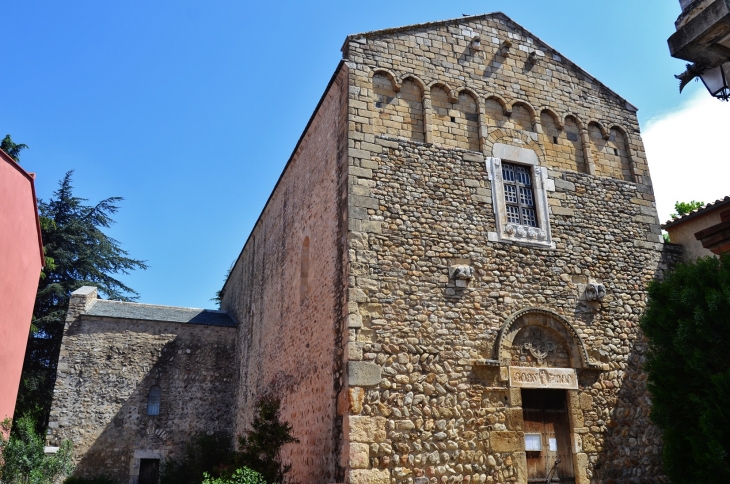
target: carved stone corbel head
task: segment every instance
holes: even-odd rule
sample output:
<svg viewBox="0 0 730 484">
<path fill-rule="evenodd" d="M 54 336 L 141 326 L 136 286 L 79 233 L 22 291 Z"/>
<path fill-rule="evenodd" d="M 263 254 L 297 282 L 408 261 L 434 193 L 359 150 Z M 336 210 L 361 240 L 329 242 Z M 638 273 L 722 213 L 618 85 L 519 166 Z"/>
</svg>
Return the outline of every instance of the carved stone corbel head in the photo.
<svg viewBox="0 0 730 484">
<path fill-rule="evenodd" d="M 585 294 L 586 300 L 591 301 L 600 301 L 604 299 L 606 295 L 606 289 L 604 285 L 599 283 L 587 283 L 585 290 Z"/>
</svg>

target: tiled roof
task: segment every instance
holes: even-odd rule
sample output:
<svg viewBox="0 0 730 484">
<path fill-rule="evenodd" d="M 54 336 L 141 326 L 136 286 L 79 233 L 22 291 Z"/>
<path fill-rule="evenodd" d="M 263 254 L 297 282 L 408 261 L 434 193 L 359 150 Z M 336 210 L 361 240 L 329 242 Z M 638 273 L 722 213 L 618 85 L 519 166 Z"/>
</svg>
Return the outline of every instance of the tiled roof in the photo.
<svg viewBox="0 0 730 484">
<path fill-rule="evenodd" d="M 662 225 L 662 229 L 666 229 L 678 225 L 703 214 L 713 211 L 726 205 L 730 206 L 730 196 L 727 196 L 722 199 L 717 200 L 714 202 L 706 204 L 705 205 L 686 214 L 669 221 Z"/>
<path fill-rule="evenodd" d="M 85 314 L 90 316 L 94 316 L 140 320 L 169 322 L 233 327 L 237 324 L 225 311 L 155 305 L 103 300 L 97 300 Z"/>
</svg>

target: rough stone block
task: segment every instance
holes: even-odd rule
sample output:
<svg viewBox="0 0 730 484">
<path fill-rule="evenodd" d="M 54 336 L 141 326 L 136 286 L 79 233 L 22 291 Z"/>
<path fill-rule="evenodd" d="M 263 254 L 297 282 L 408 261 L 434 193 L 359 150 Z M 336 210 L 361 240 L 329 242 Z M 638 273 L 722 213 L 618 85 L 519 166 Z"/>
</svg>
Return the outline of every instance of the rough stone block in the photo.
<svg viewBox="0 0 730 484">
<path fill-rule="evenodd" d="M 510 408 L 505 411 L 505 424 L 509 430 L 516 431 L 523 431 L 523 412 L 521 408 Z"/>
<path fill-rule="evenodd" d="M 523 451 L 525 447 L 524 438 L 524 434 L 521 432 L 507 431 L 495 431 L 490 434 L 490 439 L 491 447 L 494 452 L 510 452 Z"/>
<path fill-rule="evenodd" d="M 362 207 L 366 208 L 377 209 L 379 205 L 377 200 L 373 198 L 353 195 L 349 196 L 349 202 L 351 207 Z"/>
<path fill-rule="evenodd" d="M 352 386 L 373 386 L 379 384 L 381 379 L 381 372 L 382 368 L 378 365 L 374 363 L 361 361 L 349 361 L 347 366 L 348 368 L 348 384 Z"/>
<path fill-rule="evenodd" d="M 362 360 L 363 354 L 363 349 L 364 343 L 352 342 L 347 342 L 347 349 L 348 359 L 351 361 L 355 361 Z"/>
<path fill-rule="evenodd" d="M 351 148 L 350 150 L 349 148 L 349 156 L 354 158 L 369 159 L 371 155 L 370 151 L 358 149 Z"/>
<path fill-rule="evenodd" d="M 348 428 L 349 438 L 350 442 L 375 443 L 385 442 L 386 437 L 386 419 L 382 417 L 356 416 L 346 416 Z"/>
<path fill-rule="evenodd" d="M 483 155 L 479 153 L 464 153 L 462 157 L 465 161 L 483 162 L 484 160 L 484 155 Z"/>
<path fill-rule="evenodd" d="M 369 466 L 369 445 L 366 443 L 353 443 L 350 443 L 349 461 L 348 464 L 351 469 L 367 469 Z"/>
<path fill-rule="evenodd" d="M 553 180 L 556 188 L 565 191 L 575 191 L 575 184 L 571 182 L 566 181 L 559 178 L 556 178 Z"/>
<path fill-rule="evenodd" d="M 589 463 L 587 454 L 583 453 L 579 453 L 574 455 L 575 460 L 574 464 L 574 468 L 577 469 L 576 484 L 590 484 L 590 480 L 588 476 L 586 471 L 589 467 Z"/>
<path fill-rule="evenodd" d="M 362 221 L 360 225 L 362 232 L 373 233 L 382 233 L 382 223 L 373 221 Z"/>
<path fill-rule="evenodd" d="M 350 484 L 390 484 L 390 475 L 387 469 L 354 469 L 349 472 L 349 480 Z"/>
<path fill-rule="evenodd" d="M 351 413 L 356 414 L 361 414 L 365 395 L 364 389 L 359 387 L 352 387 L 348 389 L 349 404 L 349 408 Z"/>
<path fill-rule="evenodd" d="M 551 210 L 554 215 L 570 216 L 574 216 L 575 214 L 573 209 L 562 207 L 557 206 L 553 206 L 552 205 Z"/>
<path fill-rule="evenodd" d="M 359 314 L 349 314 L 348 317 L 348 328 L 361 328 L 362 326 L 362 316 Z"/>
</svg>

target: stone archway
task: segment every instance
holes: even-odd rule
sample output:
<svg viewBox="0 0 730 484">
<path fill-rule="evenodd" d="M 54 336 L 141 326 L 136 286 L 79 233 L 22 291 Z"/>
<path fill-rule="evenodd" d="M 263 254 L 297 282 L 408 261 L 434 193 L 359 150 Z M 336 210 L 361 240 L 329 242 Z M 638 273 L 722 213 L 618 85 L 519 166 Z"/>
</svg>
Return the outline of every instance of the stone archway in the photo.
<svg viewBox="0 0 730 484">
<path fill-rule="evenodd" d="M 580 431 L 584 426 L 583 413 L 579 403 L 580 387 L 578 370 L 601 370 L 602 366 L 589 358 L 585 345 L 580 335 L 566 318 L 549 309 L 532 307 L 521 310 L 508 317 L 502 326 L 494 351 L 500 367 L 500 377 L 507 387 L 511 405 L 519 412 L 516 417 L 523 432 L 523 450 L 514 454 L 520 468 L 518 483 L 525 483 L 544 478 L 553 470 L 565 483 L 588 484 L 588 479 L 585 472 L 587 457 L 582 451 Z"/>
<path fill-rule="evenodd" d="M 519 351 L 523 352 L 527 355 L 525 359 L 526 363 L 518 366 L 553 366 L 578 369 L 600 369 L 600 365 L 594 362 L 589 358 L 585 345 L 580 336 L 570 323 L 562 316 L 552 310 L 541 308 L 527 308 L 510 315 L 502 326 L 496 343 L 495 356 L 502 366 L 512 366 L 515 356 L 516 344 L 520 345 Z"/>
</svg>

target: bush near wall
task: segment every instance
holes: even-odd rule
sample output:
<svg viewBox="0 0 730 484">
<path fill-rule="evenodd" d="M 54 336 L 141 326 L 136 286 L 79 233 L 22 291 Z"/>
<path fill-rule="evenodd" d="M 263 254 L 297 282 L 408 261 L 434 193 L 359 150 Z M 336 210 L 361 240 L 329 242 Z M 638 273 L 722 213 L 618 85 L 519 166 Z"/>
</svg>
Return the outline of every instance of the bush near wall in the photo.
<svg viewBox="0 0 730 484">
<path fill-rule="evenodd" d="M 5 440 L 0 432 L 0 454 L 3 458 L 0 462 L 0 483 L 7 484 L 51 484 L 72 471 L 72 444 L 70 440 L 63 441 L 56 454 L 46 455 L 44 451 L 44 439 L 35 431 L 36 423 L 30 416 L 24 416 L 15 421 L 9 439 Z M 10 422 L 6 419 L 1 426 L 6 431 L 10 429 Z"/>
<path fill-rule="evenodd" d="M 202 484 L 267 484 L 267 483 L 262 475 L 248 468 L 244 467 L 244 468 L 235 470 L 230 478 L 213 478 L 206 473 L 205 478 Z"/>
<path fill-rule="evenodd" d="M 673 484 L 708 482 L 730 482 L 730 414 L 727 410 L 730 399 L 730 359 L 726 356 L 730 345 L 730 253 L 720 258 L 709 257 L 699 259 L 694 263 L 679 266 L 662 281 L 655 281 L 649 284 L 647 309 L 641 320 L 641 328 L 650 341 L 646 367 L 653 400 L 652 419 L 663 431 L 663 463 L 667 474 Z"/>
</svg>

